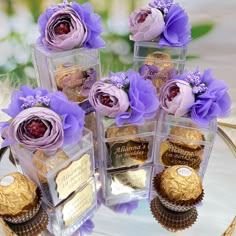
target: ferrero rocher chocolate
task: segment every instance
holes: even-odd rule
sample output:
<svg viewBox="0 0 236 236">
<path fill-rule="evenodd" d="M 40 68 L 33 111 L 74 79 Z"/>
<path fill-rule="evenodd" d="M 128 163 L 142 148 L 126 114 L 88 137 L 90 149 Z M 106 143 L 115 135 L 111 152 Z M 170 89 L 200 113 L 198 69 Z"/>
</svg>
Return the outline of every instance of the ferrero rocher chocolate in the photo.
<svg viewBox="0 0 236 236">
<path fill-rule="evenodd" d="M 137 127 L 135 126 L 125 126 L 123 127 L 112 127 L 107 129 L 106 133 L 106 137 L 108 138 L 112 138 L 116 137 L 125 136 L 136 135 L 137 133 Z"/>
<path fill-rule="evenodd" d="M 63 80 L 67 77 L 69 76 L 67 75 L 74 75 L 72 74 L 79 76 L 81 75 L 81 79 L 80 83 L 82 83 L 83 73 L 82 75 L 82 70 L 78 69 L 78 66 L 72 66 L 64 65 L 60 65 L 60 67 L 59 65 L 57 69 L 56 67 L 56 76 L 55 76 L 57 87 L 61 90 L 63 87 Z"/>
<path fill-rule="evenodd" d="M 199 142 L 204 141 L 204 137 L 200 131 L 196 129 L 187 128 L 176 126 L 175 126 L 171 129 L 170 134 L 171 135 L 175 136 L 169 140 L 173 143 L 175 143 L 192 149 L 196 149 L 200 147 L 201 147 L 201 145 L 196 143 L 196 142 L 201 141 Z M 180 138 L 185 139 L 183 142 Z M 177 138 L 179 137 L 180 139 Z"/>
<path fill-rule="evenodd" d="M 25 176 L 20 173 L 14 172 L 16 173 L 12 173 L 5 176 L 0 179 L 0 214 L 4 216 L 14 216 L 18 214 L 20 214 L 29 210 L 36 205 L 37 201 L 37 192 L 36 194 L 37 185 L 30 180 Z"/>
<path fill-rule="evenodd" d="M 160 188 L 167 196 L 169 200 L 174 201 L 183 201 L 194 200 L 198 198 L 202 193 L 203 189 L 202 188 L 201 178 L 200 177 L 195 170 L 190 167 L 181 165 L 178 165 L 167 168 L 162 174 L 161 177 Z"/>
<path fill-rule="evenodd" d="M 154 65 L 158 67 L 160 69 L 164 69 L 168 67 L 173 67 L 174 65 L 171 61 L 171 56 L 169 54 L 158 51 L 148 54 L 144 62 L 144 64 L 150 65 Z"/>
<path fill-rule="evenodd" d="M 45 153 L 45 151 L 41 150 L 37 150 L 34 154 L 33 158 L 33 162 L 35 166 L 41 173 L 45 174 L 49 172 L 57 167 L 62 163 L 69 159 L 68 155 L 61 149 L 60 148 L 54 153 Z"/>
<path fill-rule="evenodd" d="M 148 55 L 147 56 L 144 62 L 144 64 L 148 65 L 152 65 L 156 66 L 159 70 L 156 79 L 152 80 L 153 84 L 156 88 L 158 94 L 160 91 L 161 86 L 169 79 L 172 78 L 175 72 L 175 67 L 169 54 L 157 51 L 158 52 L 154 52 Z"/>
</svg>

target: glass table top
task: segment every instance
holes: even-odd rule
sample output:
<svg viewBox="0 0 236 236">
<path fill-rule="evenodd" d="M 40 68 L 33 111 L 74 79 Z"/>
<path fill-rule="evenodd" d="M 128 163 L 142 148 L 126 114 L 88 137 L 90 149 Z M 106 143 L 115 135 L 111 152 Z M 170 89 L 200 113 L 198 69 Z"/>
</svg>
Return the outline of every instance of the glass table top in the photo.
<svg viewBox="0 0 236 236">
<path fill-rule="evenodd" d="M 222 235 L 230 224 L 236 215 L 236 158 L 230 148 L 224 141 L 220 135 L 217 135 L 203 183 L 205 194 L 202 206 L 197 207 L 198 217 L 195 223 L 189 229 L 175 233 L 177 235 L 190 236 L 211 236 Z M 172 235 L 174 234 L 166 230 L 154 219 L 150 210 L 150 203 L 146 200 L 140 200 L 137 208 L 133 210 L 132 214 L 117 213 L 107 207 L 102 206 L 96 211 L 92 220 L 95 225 L 92 235 L 97 236 L 143 236 L 145 235 L 152 236 L 161 235 L 159 236 Z M 6 151 L 1 161 L 0 168 L 0 175 L 2 176 L 17 169 L 8 161 L 9 151 Z"/>
</svg>

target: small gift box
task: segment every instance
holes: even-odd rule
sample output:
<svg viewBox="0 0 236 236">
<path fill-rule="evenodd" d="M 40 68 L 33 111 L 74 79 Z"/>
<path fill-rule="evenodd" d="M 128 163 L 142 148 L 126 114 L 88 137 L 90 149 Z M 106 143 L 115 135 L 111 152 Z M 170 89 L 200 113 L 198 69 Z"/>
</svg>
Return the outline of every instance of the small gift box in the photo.
<svg viewBox="0 0 236 236">
<path fill-rule="evenodd" d="M 227 92 L 227 87 L 223 81 L 214 79 L 211 70 L 206 70 L 202 75 L 198 69 L 194 72 L 185 72 L 182 74 L 165 83 L 162 87 L 160 93 L 160 106 L 164 109 L 160 111 L 157 128 L 157 152 L 156 163 L 166 167 L 176 165 L 187 165 L 198 171 L 201 177 L 203 178 L 207 167 L 217 130 L 217 123 L 216 118 L 229 115 L 230 108 L 230 98 Z"/>
<path fill-rule="evenodd" d="M 73 234 L 85 222 L 92 217 L 97 205 L 96 189 L 96 185 L 95 178 L 90 178 L 85 185 L 80 188 L 75 192 L 61 204 L 56 207 L 47 206 L 47 210 L 49 217 L 50 224 L 48 229 L 52 234 L 64 236 L 69 236 Z"/>
<path fill-rule="evenodd" d="M 186 58 L 187 46 L 191 38 L 191 33 L 189 19 L 185 11 L 178 4 L 174 4 L 173 1 L 167 1 L 155 0 L 145 7 L 140 8 L 133 11 L 130 16 L 129 26 L 131 33 L 130 39 L 135 41 L 134 48 L 134 68 L 146 79 L 151 80 L 156 88 L 158 93 L 160 92 L 160 88 L 166 81 L 170 79 L 176 74 L 180 74 L 183 72 Z"/>
<path fill-rule="evenodd" d="M 84 128 L 83 135 L 78 143 L 60 147 L 55 151 L 48 152 L 41 150 L 36 150 L 33 152 L 15 145 L 11 147 L 12 152 L 18 159 L 25 173 L 37 182 L 41 189 L 43 194 L 44 201 L 49 205 L 55 206 L 64 200 L 75 191 L 87 182 L 89 178 L 93 175 L 95 170 L 94 165 L 94 157 L 92 141 L 92 132 Z"/>
<path fill-rule="evenodd" d="M 107 205 L 126 202 L 130 200 L 128 192 L 123 198 L 122 194 L 112 193 L 111 188 L 111 179 L 119 173 L 124 170 L 128 173 L 135 168 L 141 168 L 146 165 L 145 174 L 146 177 L 151 175 L 150 171 L 152 170 L 151 166 L 153 162 L 154 145 L 156 122 L 156 114 L 159 104 L 155 89 L 151 82 L 142 78 L 139 73 L 132 70 L 126 72 L 110 73 L 109 77 L 103 78 L 95 83 L 90 90 L 89 99 L 91 104 L 97 112 L 97 128 L 99 156 L 99 165 L 102 181 L 103 197 Z M 144 180 L 142 191 L 138 191 L 133 195 L 137 198 L 147 197 L 149 193 L 149 186 Z M 123 182 L 123 188 L 125 189 L 128 183 Z"/>
<path fill-rule="evenodd" d="M 161 109 L 159 117 L 157 131 L 156 130 L 157 136 L 156 143 L 157 145 L 156 150 L 157 154 L 154 162 L 165 167 L 176 165 L 187 165 L 198 171 L 202 178 L 204 176 L 210 156 L 211 152 L 214 142 L 217 130 L 217 124 L 216 119 L 212 120 L 207 126 L 196 125 L 191 118 L 187 117 L 178 117 L 178 118 L 173 115 L 169 114 L 165 111 Z"/>
<path fill-rule="evenodd" d="M 46 89 L 32 89 L 26 86 L 22 86 L 20 90 L 13 93 L 10 106 L 4 111 L 13 118 L 6 122 L 1 122 L 1 133 L 4 139 L 3 146 L 10 145 L 13 154 L 20 164 L 24 173 L 37 183 L 43 195 L 42 200 L 52 209 L 62 206 L 76 192 L 82 192 L 89 197 L 94 196 L 94 185 L 83 190 L 92 181 L 95 171 L 92 132 L 84 127 L 85 113 L 77 103 L 72 102 L 61 92 L 48 93 Z M 83 211 L 80 216 L 75 214 L 73 220 L 79 220 L 78 224 L 82 223 L 87 216 Z M 86 205 L 86 211 L 93 211 L 96 201 L 96 197 L 93 197 L 91 205 Z"/>
<path fill-rule="evenodd" d="M 70 100 L 75 102 L 82 103 L 87 100 L 88 94 L 91 87 L 95 81 L 100 78 L 100 66 L 99 49 L 89 49 L 83 48 L 75 49 L 63 52 L 56 52 L 45 49 L 43 46 L 35 45 L 34 44 L 33 49 L 34 65 L 36 72 L 38 80 L 38 85 L 51 91 L 61 91 L 66 94 L 69 99 Z"/>
<path fill-rule="evenodd" d="M 154 144 L 156 124 L 158 122 L 154 119 L 147 120 L 143 125 L 128 124 L 119 126 L 116 125 L 114 120 L 105 118 L 105 117 L 97 113 L 97 125 L 99 134 L 99 155 L 101 164 L 105 169 L 109 170 L 121 168 L 126 167 L 130 167 L 138 165 L 150 164 L 153 162 Z"/>
<path fill-rule="evenodd" d="M 149 198 L 149 195 L 151 187 L 152 165 L 148 165 L 150 166 L 146 166 L 135 168 L 124 169 L 107 171 L 103 168 L 100 173 L 101 173 L 102 193 L 105 205 L 110 206 L 117 204 L 125 203 L 130 201 L 142 199 Z"/>
<path fill-rule="evenodd" d="M 99 48 L 104 47 L 105 43 L 100 37 L 100 33 L 103 31 L 100 16 L 93 12 L 92 6 L 89 3 L 81 4 L 74 2 L 68 2 L 64 0 L 63 3 L 47 8 L 45 13 L 41 14 L 38 20 L 39 25 L 40 35 L 37 44 L 33 45 L 33 54 L 34 64 L 37 74 L 39 86 L 47 89 L 51 91 L 56 91 L 58 90 L 64 92 L 70 100 L 81 103 L 87 100 L 89 91 L 93 83 L 98 79 L 100 79 L 100 65 Z"/>
</svg>

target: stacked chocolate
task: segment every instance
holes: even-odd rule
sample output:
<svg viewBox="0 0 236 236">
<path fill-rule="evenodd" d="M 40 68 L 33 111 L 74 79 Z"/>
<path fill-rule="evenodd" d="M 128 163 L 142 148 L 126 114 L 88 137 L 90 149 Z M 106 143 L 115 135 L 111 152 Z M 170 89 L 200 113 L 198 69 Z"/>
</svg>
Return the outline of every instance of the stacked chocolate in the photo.
<svg viewBox="0 0 236 236">
<path fill-rule="evenodd" d="M 12 173 L 5 176 L 0 179 L 0 215 L 5 221 L 10 228 L 18 235 L 31 236 L 36 235 L 42 232 L 46 229 L 48 222 L 48 215 L 44 210 L 41 205 L 41 193 L 36 184 L 30 180 L 25 176 L 21 174 L 16 172 L 17 173 Z"/>
<path fill-rule="evenodd" d="M 153 215 L 160 224 L 168 230 L 173 232 L 186 229 L 192 225 L 196 221 L 197 217 L 197 211 L 195 206 L 201 202 L 203 198 L 204 192 L 202 186 L 201 178 L 195 170 L 188 166 L 182 165 L 176 165 L 171 167 L 170 167 L 159 173 L 154 177 L 153 183 L 155 190 L 157 193 L 157 197 L 152 200 L 151 205 L 151 210 Z"/>
<path fill-rule="evenodd" d="M 203 153 L 203 148 L 205 148 L 199 144 L 204 141 L 204 137 L 199 130 L 176 126 L 174 126 L 170 131 L 169 137 L 161 144 L 160 151 L 160 163 L 166 166 L 181 165 L 187 165 L 191 167 L 196 170 L 199 170 L 202 159 Z"/>
</svg>

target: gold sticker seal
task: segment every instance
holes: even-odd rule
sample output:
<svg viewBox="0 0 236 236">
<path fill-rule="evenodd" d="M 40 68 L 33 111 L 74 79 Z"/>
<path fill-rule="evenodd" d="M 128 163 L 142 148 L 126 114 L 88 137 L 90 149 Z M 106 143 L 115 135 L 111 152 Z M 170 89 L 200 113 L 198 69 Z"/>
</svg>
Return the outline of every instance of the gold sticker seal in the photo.
<svg viewBox="0 0 236 236">
<path fill-rule="evenodd" d="M 88 154 L 84 154 L 80 159 L 69 164 L 70 165 L 58 173 L 55 179 L 55 180 L 57 187 L 56 187 L 58 194 L 59 199 L 64 199 L 66 198 L 73 192 L 84 182 L 90 177 L 91 173 L 91 168 L 90 155 Z"/>
<path fill-rule="evenodd" d="M 139 142 L 131 140 L 126 142 L 121 143 L 121 142 L 113 144 L 110 149 L 110 158 L 112 162 L 112 166 L 117 167 L 127 165 L 143 164 L 148 158 L 148 148 L 149 144 L 147 141 Z"/>
<path fill-rule="evenodd" d="M 178 174 L 182 176 L 185 176 L 186 177 L 191 175 L 192 173 L 193 172 L 189 169 L 184 167 L 180 167 L 182 168 L 177 169 Z"/>
<path fill-rule="evenodd" d="M 90 208 L 94 201 L 94 195 L 93 186 L 92 184 L 88 184 L 81 192 L 76 193 L 76 194 L 70 201 L 65 204 L 62 210 L 63 219 L 65 226 L 68 226 L 73 224 L 86 210 Z"/>
<path fill-rule="evenodd" d="M 3 177 L 0 181 L 0 185 L 3 186 L 7 186 L 11 185 L 14 181 L 15 180 L 14 177 L 10 176 L 7 176 Z"/>
</svg>

